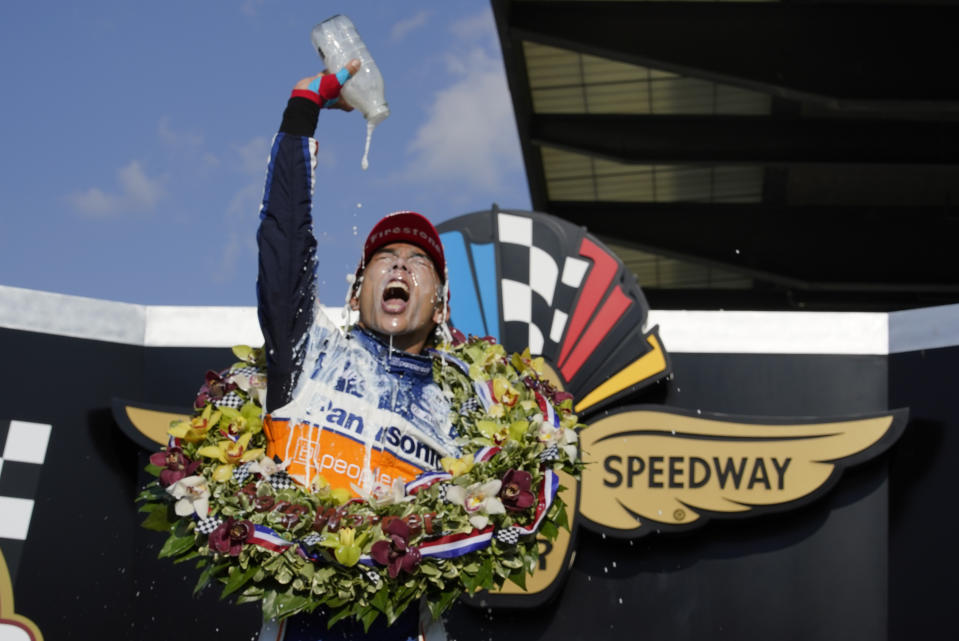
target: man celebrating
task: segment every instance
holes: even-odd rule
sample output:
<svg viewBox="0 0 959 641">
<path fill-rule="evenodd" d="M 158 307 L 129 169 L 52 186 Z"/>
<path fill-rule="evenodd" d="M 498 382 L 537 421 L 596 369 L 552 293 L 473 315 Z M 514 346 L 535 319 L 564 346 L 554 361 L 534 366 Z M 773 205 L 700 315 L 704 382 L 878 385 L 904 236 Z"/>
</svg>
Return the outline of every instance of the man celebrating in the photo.
<svg viewBox="0 0 959 641">
<path fill-rule="evenodd" d="M 348 304 L 360 314 L 358 324 L 342 334 L 319 308 L 316 293 L 316 243 L 313 233 L 313 187 L 317 142 L 312 138 L 321 108 L 330 107 L 352 110 L 339 99 L 339 89 L 360 67 L 356 59 L 335 75 L 324 72 L 296 83 L 271 152 L 257 238 L 259 250 L 258 308 L 267 354 L 268 391 L 264 427 L 268 441 L 268 455 L 283 461 L 289 474 L 305 488 L 329 488 L 373 500 L 403 492 L 404 485 L 426 470 L 439 469 L 441 457 L 459 455 L 449 417 L 449 403 L 432 379 L 432 359 L 424 353 L 439 329 L 445 329 L 447 306 L 446 266 L 442 245 L 433 224 L 415 212 L 397 212 L 380 220 L 367 238 Z M 298 617 L 270 632 L 270 639 L 333 638 L 320 617 Z M 404 639 L 416 635 L 415 612 L 388 629 L 372 630 L 364 638 Z"/>
</svg>

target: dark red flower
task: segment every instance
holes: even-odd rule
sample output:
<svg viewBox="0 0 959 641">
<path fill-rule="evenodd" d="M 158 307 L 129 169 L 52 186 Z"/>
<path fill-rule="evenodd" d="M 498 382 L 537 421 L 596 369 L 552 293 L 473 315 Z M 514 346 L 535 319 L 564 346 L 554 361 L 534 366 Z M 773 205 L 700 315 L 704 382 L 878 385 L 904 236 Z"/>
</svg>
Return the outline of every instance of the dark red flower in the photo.
<svg viewBox="0 0 959 641">
<path fill-rule="evenodd" d="M 214 551 L 232 556 L 238 556 L 244 545 L 252 540 L 255 531 L 253 523 L 246 520 L 236 520 L 232 518 L 228 518 L 209 534 L 209 545 Z"/>
<path fill-rule="evenodd" d="M 156 466 L 165 468 L 160 472 L 159 479 L 162 486 L 169 487 L 181 479 L 194 474 L 200 465 L 200 461 L 192 461 L 185 456 L 181 448 L 173 447 L 150 455 L 150 463 Z"/>
<path fill-rule="evenodd" d="M 270 511 L 275 506 L 275 500 L 273 496 L 269 495 L 264 495 L 258 496 L 254 499 L 256 513 L 257 512 L 263 512 Z"/>
<path fill-rule="evenodd" d="M 532 476 L 529 472 L 512 469 L 507 472 L 502 481 L 502 485 L 499 495 L 505 508 L 511 511 L 522 511 L 531 507 L 535 502 L 535 498 L 530 489 Z"/>
<path fill-rule="evenodd" d="M 454 327 L 449 327 L 452 338 L 452 345 L 456 346 L 461 345 L 467 342 L 467 337 L 459 330 Z"/>
<path fill-rule="evenodd" d="M 227 373 L 227 369 L 220 373 L 210 370 L 206 373 L 205 382 L 201 387 L 195 400 L 195 407 L 199 409 L 204 407 L 208 401 L 216 401 L 221 399 L 227 394 L 238 387 L 235 383 L 226 381 L 222 374 Z"/>
<path fill-rule="evenodd" d="M 418 548 L 409 546 L 409 539 L 411 532 L 409 525 L 400 519 L 391 519 L 383 523 L 382 528 L 389 536 L 388 540 L 377 541 L 371 548 L 371 557 L 379 564 L 388 566 L 388 573 L 391 578 L 396 578 L 401 570 L 411 574 L 421 558 L 421 554 Z"/>
</svg>

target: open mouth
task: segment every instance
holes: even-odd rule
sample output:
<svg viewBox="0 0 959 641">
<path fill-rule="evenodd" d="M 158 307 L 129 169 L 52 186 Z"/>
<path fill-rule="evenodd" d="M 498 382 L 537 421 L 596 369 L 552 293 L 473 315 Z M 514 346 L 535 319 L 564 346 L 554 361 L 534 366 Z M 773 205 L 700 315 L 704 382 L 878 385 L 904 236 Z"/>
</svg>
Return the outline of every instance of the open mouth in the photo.
<svg viewBox="0 0 959 641">
<path fill-rule="evenodd" d="M 410 295 L 408 284 L 400 280 L 393 280 L 384 288 L 382 300 L 384 309 L 389 312 L 400 312 L 404 310 L 409 299 Z"/>
</svg>

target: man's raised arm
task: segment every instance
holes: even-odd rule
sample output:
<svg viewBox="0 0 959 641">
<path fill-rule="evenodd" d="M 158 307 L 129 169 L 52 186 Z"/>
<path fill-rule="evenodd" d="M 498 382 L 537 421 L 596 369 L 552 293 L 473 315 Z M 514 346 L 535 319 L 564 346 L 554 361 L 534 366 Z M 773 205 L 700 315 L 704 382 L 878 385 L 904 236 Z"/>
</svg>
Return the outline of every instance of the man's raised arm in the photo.
<svg viewBox="0 0 959 641">
<path fill-rule="evenodd" d="M 359 69 L 359 60 L 353 60 L 335 75 L 324 72 L 301 80 L 295 86 L 284 113 L 279 132 L 274 139 L 269 162 L 257 236 L 259 259 L 257 287 L 258 313 L 266 348 L 268 385 L 266 410 L 270 412 L 288 402 L 299 370 L 299 361 L 305 349 L 305 337 L 313 321 L 316 290 L 315 240 L 312 224 L 312 192 L 316 160 L 317 144 L 313 137 L 321 108 L 329 107 L 352 110 L 339 96 L 340 86 Z"/>
</svg>

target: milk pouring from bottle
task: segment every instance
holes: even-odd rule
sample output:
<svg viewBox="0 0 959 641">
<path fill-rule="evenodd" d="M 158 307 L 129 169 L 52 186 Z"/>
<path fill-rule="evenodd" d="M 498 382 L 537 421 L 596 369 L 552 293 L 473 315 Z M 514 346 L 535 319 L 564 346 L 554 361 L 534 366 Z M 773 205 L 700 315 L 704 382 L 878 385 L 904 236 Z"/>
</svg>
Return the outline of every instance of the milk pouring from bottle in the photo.
<svg viewBox="0 0 959 641">
<path fill-rule="evenodd" d="M 368 166 L 368 152 L 373 129 L 390 114 L 384 95 L 384 86 L 382 76 L 375 62 L 350 19 L 342 15 L 336 15 L 315 26 L 312 32 L 312 42 L 330 73 L 336 73 L 354 58 L 361 60 L 361 67 L 358 73 L 343 86 L 341 93 L 343 99 L 362 113 L 367 122 L 367 137 L 362 163 L 364 171 Z"/>
</svg>

